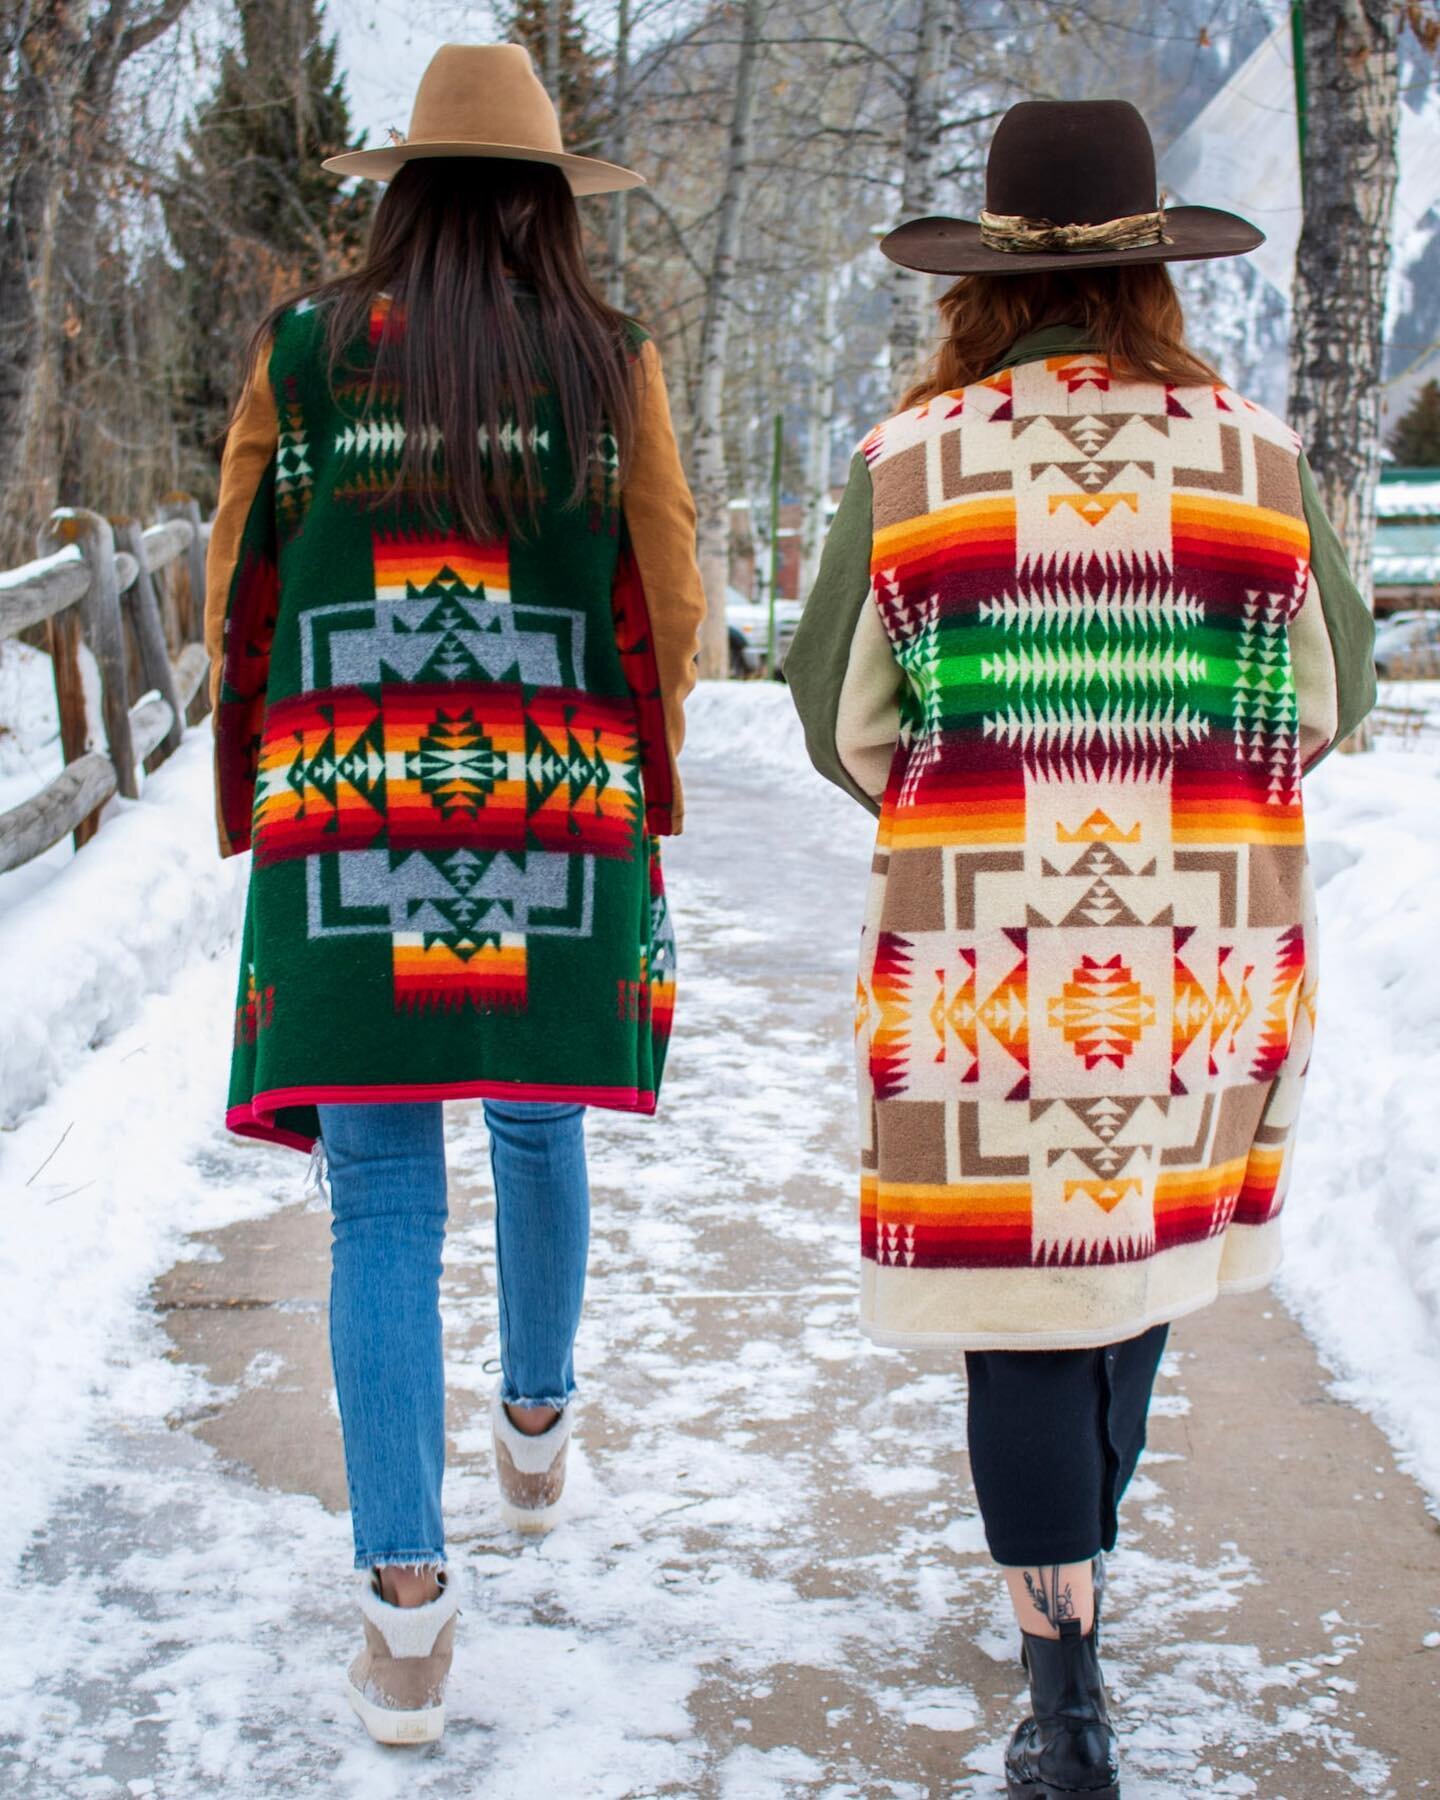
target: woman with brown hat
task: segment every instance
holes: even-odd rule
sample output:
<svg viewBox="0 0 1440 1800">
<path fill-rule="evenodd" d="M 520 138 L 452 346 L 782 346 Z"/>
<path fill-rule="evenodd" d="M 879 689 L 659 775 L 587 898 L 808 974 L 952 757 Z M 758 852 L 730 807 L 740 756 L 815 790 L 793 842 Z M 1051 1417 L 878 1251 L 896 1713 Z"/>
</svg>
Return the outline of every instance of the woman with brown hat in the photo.
<svg viewBox="0 0 1440 1800">
<path fill-rule="evenodd" d="M 1147 1405 L 1170 1321 L 1271 1277 L 1315 1008 L 1316 946 L 1300 778 L 1362 719 L 1373 699 L 1372 629 L 1293 432 L 1232 389 L 1184 342 L 1182 312 L 1164 263 L 1244 253 L 1262 234 L 1233 215 L 1159 200 L 1146 124 L 1128 103 L 1018 104 L 996 128 L 979 222 L 927 218 L 900 226 L 881 247 L 902 266 L 959 276 L 940 303 L 948 335 L 901 409 L 862 442 L 786 670 L 816 767 L 880 818 L 859 981 L 862 1321 L 877 1343 L 965 1351 L 972 1472 L 989 1545 L 1014 1598 L 1033 1704 L 1006 1754 L 1011 1800 L 1118 1795 L 1120 1777 L 1097 1651 L 1099 1557 L 1115 1544 L 1117 1509 L 1144 1442 Z"/>
<path fill-rule="evenodd" d="M 704 600 L 693 555 L 694 523 L 653 343 L 597 294 L 585 265 L 575 197 L 635 186 L 639 175 L 564 151 L 553 108 L 521 47 L 446 45 L 424 73 L 408 139 L 331 160 L 334 171 L 387 181 L 362 267 L 276 309 L 258 333 L 226 445 L 209 557 L 206 637 L 213 659 L 221 851 L 254 850 L 243 942 L 228 1123 L 237 1133 L 325 1154 L 335 1222 L 330 1321 L 366 1641 L 349 1672 L 348 1696 L 374 1738 L 396 1744 L 440 1736 L 457 1601 L 443 1570 L 444 1385 L 438 1291 L 446 1212 L 442 1101 L 483 1100 L 494 1167 L 502 1377 L 491 1408 L 504 1514 L 524 1531 L 548 1527 L 563 1485 L 589 1224 L 582 1114 L 587 1106 L 654 1112 L 674 999 L 673 944 L 656 841 L 682 824 L 676 760 Z"/>
</svg>

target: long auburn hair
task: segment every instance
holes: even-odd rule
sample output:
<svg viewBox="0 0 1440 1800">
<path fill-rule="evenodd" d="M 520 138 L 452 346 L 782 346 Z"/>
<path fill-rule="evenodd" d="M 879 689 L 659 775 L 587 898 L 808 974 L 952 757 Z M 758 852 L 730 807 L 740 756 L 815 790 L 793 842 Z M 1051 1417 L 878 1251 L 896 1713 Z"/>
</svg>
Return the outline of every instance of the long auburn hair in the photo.
<svg viewBox="0 0 1440 1800">
<path fill-rule="evenodd" d="M 377 503 L 406 491 L 433 517 L 445 503 L 466 535 L 482 540 L 534 526 L 540 495 L 533 431 L 536 399 L 542 385 L 554 396 L 574 473 L 568 504 L 579 506 L 587 495 L 592 459 L 611 436 L 622 480 L 630 464 L 636 408 L 632 364 L 634 322 L 602 299 L 587 268 L 576 201 L 562 172 L 547 165 L 508 160 L 414 159 L 402 167 L 378 201 L 365 260 L 358 269 L 290 296 L 271 311 L 250 341 L 246 379 L 280 318 L 301 298 L 324 308 L 331 386 L 357 395 L 363 413 L 382 398 L 397 394 L 406 438 L 395 482 Z M 389 319 L 363 366 L 346 365 L 383 296 Z"/>
<path fill-rule="evenodd" d="M 1081 326 L 1117 375 L 1180 385 L 1210 385 L 1222 378 L 1184 342 L 1184 311 L 1165 265 L 1152 263 L 1137 266 L 961 276 L 942 297 L 938 306 L 948 334 L 900 405 L 905 409 L 978 380 L 986 374 L 1020 336 L 1041 327 L 1059 324 Z"/>
</svg>

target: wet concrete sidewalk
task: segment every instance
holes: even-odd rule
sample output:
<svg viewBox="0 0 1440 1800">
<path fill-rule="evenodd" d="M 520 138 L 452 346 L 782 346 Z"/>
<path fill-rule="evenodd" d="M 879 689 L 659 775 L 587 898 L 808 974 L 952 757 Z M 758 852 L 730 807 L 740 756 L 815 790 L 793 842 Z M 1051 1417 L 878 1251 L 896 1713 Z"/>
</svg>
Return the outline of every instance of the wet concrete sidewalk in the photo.
<svg viewBox="0 0 1440 1800">
<path fill-rule="evenodd" d="M 188 1405 L 97 1445 L 95 1495 L 77 1495 L 35 1551 L 33 1572 L 131 1630 L 89 1669 L 54 1673 L 53 1704 L 82 1750 L 32 1749 L 20 1794 L 439 1794 L 499 1796 L 998 1796 L 1001 1748 L 1023 1687 L 1010 1621 L 973 1511 L 957 1358 L 872 1351 L 854 1328 L 853 1129 L 848 1037 L 851 959 L 868 836 L 864 821 L 701 766 L 691 774 L 691 831 L 666 858 L 681 927 L 681 1015 L 662 1122 L 591 1118 L 595 1229 L 587 1314 L 577 1355 L 584 1398 L 570 1520 L 538 1546 L 504 1532 L 494 1506 L 485 1411 L 496 1347 L 489 1174 L 479 1107 L 451 1108 L 452 1222 L 444 1290 L 452 1440 L 446 1504 L 465 1608 L 447 1740 L 429 1754 L 375 1751 L 334 1696 L 350 1639 L 343 1475 L 326 1348 L 327 1220 L 298 1205 L 205 1236 L 156 1287 L 153 1349 L 191 1370 Z M 1125 1745 L 1127 1800 L 1414 1798 L 1440 1788 L 1440 1647 L 1440 1532 L 1375 1427 L 1331 1396 L 1312 1348 L 1274 1299 L 1230 1301 L 1176 1328 L 1112 1580 L 1107 1659 Z"/>
</svg>

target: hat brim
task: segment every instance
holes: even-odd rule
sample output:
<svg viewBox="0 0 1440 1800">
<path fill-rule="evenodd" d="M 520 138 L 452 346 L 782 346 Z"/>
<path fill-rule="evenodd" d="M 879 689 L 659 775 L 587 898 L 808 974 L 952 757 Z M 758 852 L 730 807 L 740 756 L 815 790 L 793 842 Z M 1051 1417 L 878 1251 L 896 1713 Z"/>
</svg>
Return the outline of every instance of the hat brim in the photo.
<svg viewBox="0 0 1440 1800">
<path fill-rule="evenodd" d="M 326 159 L 321 166 L 335 174 L 384 181 L 392 179 L 406 163 L 416 160 L 447 158 L 514 160 L 546 164 L 561 169 L 576 195 L 595 195 L 623 191 L 646 185 L 646 178 L 632 170 L 597 159 L 513 145 L 454 140 L 410 142 L 345 153 Z"/>
<path fill-rule="evenodd" d="M 904 267 L 927 273 L 957 274 L 986 273 L 1005 274 L 1219 258 L 1245 254 L 1265 242 L 1265 234 L 1243 218 L 1221 210 L 1198 205 L 1169 208 L 1165 214 L 1165 242 L 1125 249 L 1017 252 L 993 249 L 982 242 L 980 224 L 936 215 L 907 222 L 885 236 L 878 247 L 886 257 Z"/>
</svg>

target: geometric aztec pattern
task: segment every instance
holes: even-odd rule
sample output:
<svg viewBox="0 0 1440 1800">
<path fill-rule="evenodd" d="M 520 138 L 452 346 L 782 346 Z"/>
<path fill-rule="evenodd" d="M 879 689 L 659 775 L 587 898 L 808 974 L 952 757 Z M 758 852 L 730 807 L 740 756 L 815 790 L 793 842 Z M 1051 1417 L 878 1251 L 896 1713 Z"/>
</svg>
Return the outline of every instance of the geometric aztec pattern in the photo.
<svg viewBox="0 0 1440 1800">
<path fill-rule="evenodd" d="M 1313 946 L 1289 627 L 1312 590 L 1294 434 L 1230 390 L 1121 380 L 1089 353 L 1027 363 L 891 419 L 865 441 L 874 499 L 872 597 L 903 673 L 901 733 L 883 806 L 856 1002 L 863 1121 L 862 1250 L 875 1269 L 914 1272 L 920 1295 L 927 1270 L 1086 1270 L 1092 1310 L 1123 1319 L 1133 1288 L 1121 1272 L 1169 1252 L 1209 1244 L 1193 1282 L 1211 1292 L 1227 1228 L 1265 1223 L 1277 1213 L 1314 1010 Z M 909 1330 L 925 1303 L 890 1300 L 874 1322 Z"/>
<path fill-rule="evenodd" d="M 334 861 L 332 879 L 312 878 L 311 931 L 317 937 L 346 912 L 342 894 L 366 891 L 375 932 L 390 936 L 397 1006 L 521 1010 L 527 999 L 527 940 L 554 912 L 557 861 L 567 888 L 586 885 L 588 857 L 632 859 L 638 850 L 643 803 L 634 708 L 628 702 L 586 694 L 575 686 L 583 644 L 581 617 L 551 607 L 524 612 L 510 604 L 507 547 L 469 543 L 453 531 L 374 535 L 374 599 L 307 610 L 306 677 L 347 683 L 313 688 L 269 707 L 258 752 L 252 840 L 258 865 L 308 857 Z M 387 867 L 385 906 L 374 894 L 377 861 Z"/>
</svg>

